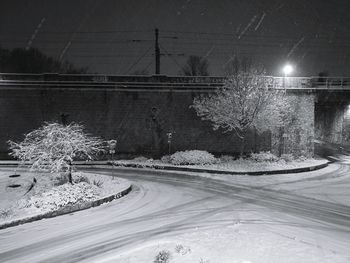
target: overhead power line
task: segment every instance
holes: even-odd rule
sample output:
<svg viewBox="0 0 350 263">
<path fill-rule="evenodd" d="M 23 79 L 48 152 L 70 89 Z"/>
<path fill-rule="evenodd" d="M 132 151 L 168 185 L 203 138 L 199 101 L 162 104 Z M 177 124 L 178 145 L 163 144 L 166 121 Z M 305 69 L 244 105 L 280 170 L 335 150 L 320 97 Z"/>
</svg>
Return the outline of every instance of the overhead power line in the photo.
<svg viewBox="0 0 350 263">
<path fill-rule="evenodd" d="M 149 48 L 145 51 L 147 52 L 145 52 L 131 65 L 125 73 L 126 74 L 128 74 L 132 68 L 138 64 L 142 59 L 143 58 L 145 57 L 147 53 L 151 50 L 152 47 Z"/>
</svg>

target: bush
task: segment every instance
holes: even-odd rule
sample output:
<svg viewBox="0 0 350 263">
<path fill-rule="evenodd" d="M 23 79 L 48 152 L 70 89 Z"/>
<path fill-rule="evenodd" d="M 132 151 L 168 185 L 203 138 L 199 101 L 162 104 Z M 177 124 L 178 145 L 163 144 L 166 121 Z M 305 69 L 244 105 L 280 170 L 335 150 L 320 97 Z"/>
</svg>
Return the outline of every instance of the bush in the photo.
<svg viewBox="0 0 350 263">
<path fill-rule="evenodd" d="M 171 162 L 170 159 L 170 155 L 166 155 L 161 158 L 161 162 L 166 163 L 170 163 Z"/>
<path fill-rule="evenodd" d="M 211 164 L 216 162 L 216 158 L 211 154 L 205 151 L 195 150 L 191 150 L 187 151 L 183 151 L 177 152 L 170 156 L 170 163 L 176 165 L 194 165 L 199 164 L 197 165 L 204 164 Z"/>
<path fill-rule="evenodd" d="M 231 162 L 235 160 L 235 157 L 228 155 L 222 155 L 220 158 L 220 162 L 224 163 Z"/>
<path fill-rule="evenodd" d="M 302 155 L 298 157 L 297 160 L 300 161 L 304 161 L 308 159 L 305 155 Z"/>
<path fill-rule="evenodd" d="M 275 155 L 270 152 L 271 151 L 267 151 L 265 152 L 263 151 L 259 153 L 252 153 L 250 158 L 255 161 L 260 162 L 275 162 L 279 160 L 279 158 Z"/>
<path fill-rule="evenodd" d="M 13 211 L 9 208 L 2 208 L 4 209 L 0 209 L 0 218 L 6 218 L 10 216 L 12 213 L 13 215 Z"/>
<path fill-rule="evenodd" d="M 93 184 L 96 186 L 100 188 L 101 186 L 102 188 L 103 182 L 100 180 L 93 180 Z"/>
<path fill-rule="evenodd" d="M 166 250 L 163 250 L 161 251 L 157 254 L 155 258 L 154 263 L 168 263 L 170 259 L 170 251 Z"/>
<path fill-rule="evenodd" d="M 80 183 L 84 182 L 88 184 L 90 184 L 90 183 L 89 179 L 85 176 L 84 176 L 79 173 L 77 173 L 76 176 L 75 176 L 73 181 L 75 182 L 73 183 Z"/>
<path fill-rule="evenodd" d="M 183 245 L 179 244 L 177 246 L 176 244 L 175 251 L 176 253 L 184 255 L 188 253 L 191 253 L 191 249 L 188 247 L 184 247 Z"/>
<path fill-rule="evenodd" d="M 60 186 L 54 187 L 48 191 L 44 192 L 37 196 L 33 196 L 29 199 L 27 201 L 26 207 L 40 208 L 44 211 L 54 211 L 66 206 L 71 205 L 88 202 L 98 198 L 99 194 L 96 188 L 96 186 L 90 185 L 84 182 L 80 182 L 82 183 L 72 185 L 70 184 L 65 184 Z"/>
<path fill-rule="evenodd" d="M 138 156 L 140 157 L 137 157 L 131 160 L 131 161 L 136 162 L 147 162 L 149 159 L 143 156 Z"/>
<path fill-rule="evenodd" d="M 280 158 L 282 160 L 287 161 L 285 162 L 290 162 L 294 160 L 295 159 L 293 155 L 291 154 L 282 154 Z"/>
</svg>

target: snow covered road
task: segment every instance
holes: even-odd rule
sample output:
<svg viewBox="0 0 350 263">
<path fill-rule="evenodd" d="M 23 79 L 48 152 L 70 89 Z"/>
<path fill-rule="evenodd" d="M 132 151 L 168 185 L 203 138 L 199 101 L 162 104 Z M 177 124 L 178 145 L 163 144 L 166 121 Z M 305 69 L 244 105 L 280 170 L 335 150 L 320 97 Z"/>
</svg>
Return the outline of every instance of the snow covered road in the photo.
<svg viewBox="0 0 350 263">
<path fill-rule="evenodd" d="M 238 224 L 250 227 L 250 231 L 256 230 L 257 236 L 277 236 L 282 240 L 288 240 L 288 249 L 294 257 L 279 261 L 282 262 L 350 262 L 350 254 L 348 247 L 350 240 L 350 205 L 345 197 L 341 203 L 331 195 L 339 194 L 338 185 L 343 192 L 350 183 L 350 166 L 343 164 L 332 164 L 327 168 L 319 171 L 294 175 L 280 175 L 257 177 L 234 176 L 225 180 L 216 180 L 195 176 L 189 176 L 185 173 L 148 170 L 118 169 L 113 172 L 115 176 L 127 178 L 135 185 L 134 190 L 128 195 L 116 201 L 91 209 L 6 229 L 0 231 L 0 262 L 128 262 L 124 260 L 116 260 L 117 256 L 149 242 L 165 239 L 192 233 L 228 229 Z M 93 168 L 94 172 L 112 174 L 110 169 Z M 259 260 L 254 262 L 265 262 L 257 251 L 249 251 Z M 322 198 L 314 192 L 320 188 L 324 188 Z M 305 260 L 305 256 L 314 253 L 313 260 Z M 270 258 L 266 262 L 277 262 Z M 332 190 L 327 193 L 328 185 Z M 302 246 L 304 252 L 299 251 Z"/>
</svg>

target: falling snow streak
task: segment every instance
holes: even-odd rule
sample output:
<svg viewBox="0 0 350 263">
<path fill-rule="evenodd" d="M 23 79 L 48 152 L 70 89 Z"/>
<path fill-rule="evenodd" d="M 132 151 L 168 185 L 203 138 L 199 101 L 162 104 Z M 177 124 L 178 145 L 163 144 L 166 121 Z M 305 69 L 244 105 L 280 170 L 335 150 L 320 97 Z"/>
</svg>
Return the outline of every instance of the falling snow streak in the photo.
<svg viewBox="0 0 350 263">
<path fill-rule="evenodd" d="M 207 58 L 212 52 L 213 51 L 215 46 L 212 46 L 211 48 L 206 54 L 203 58 Z"/>
<path fill-rule="evenodd" d="M 294 52 L 300 44 L 304 41 L 305 37 L 302 37 L 292 48 L 288 54 L 287 57 L 288 58 L 293 54 L 291 53 L 295 53 Z"/>
<path fill-rule="evenodd" d="M 98 1 L 96 1 L 93 6 L 88 8 L 88 10 L 85 14 L 85 15 L 81 21 L 77 29 L 71 36 L 69 40 L 63 49 L 59 57 L 59 60 L 62 61 L 64 56 L 71 45 L 78 31 L 80 31 L 80 30 L 88 20 L 90 17 L 94 12 L 97 7 L 98 3 Z"/>
<path fill-rule="evenodd" d="M 27 50 L 30 49 L 30 48 L 38 33 L 40 29 L 46 20 L 46 19 L 44 16 L 36 28 L 33 34 L 32 34 L 30 39 L 27 44 L 25 49 Z"/>
<path fill-rule="evenodd" d="M 238 34 L 240 30 L 242 25 L 240 24 L 239 24 L 236 30 L 237 35 Z"/>
<path fill-rule="evenodd" d="M 236 58 L 236 55 L 232 55 L 234 56 L 230 56 L 230 58 L 221 66 L 224 68 L 232 61 Z"/>
<path fill-rule="evenodd" d="M 266 15 L 266 13 L 264 12 L 257 24 L 254 30 L 257 31 L 262 23 Z"/>
<path fill-rule="evenodd" d="M 239 35 L 238 38 L 239 39 L 243 36 L 252 25 L 255 21 L 257 17 L 256 15 L 254 16 L 253 17 L 248 24 Z"/>
<path fill-rule="evenodd" d="M 71 39 L 66 45 L 62 51 L 60 55 L 59 60 L 62 61 L 63 57 L 64 56 L 66 52 L 69 48 L 72 42 L 71 43 Z"/>
</svg>

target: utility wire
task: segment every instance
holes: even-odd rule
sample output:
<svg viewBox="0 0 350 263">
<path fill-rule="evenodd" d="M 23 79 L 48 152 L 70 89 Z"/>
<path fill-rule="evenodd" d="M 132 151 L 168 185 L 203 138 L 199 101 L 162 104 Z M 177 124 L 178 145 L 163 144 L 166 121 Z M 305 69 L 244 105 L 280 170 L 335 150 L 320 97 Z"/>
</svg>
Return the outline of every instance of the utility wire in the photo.
<svg viewBox="0 0 350 263">
<path fill-rule="evenodd" d="M 174 56 L 171 56 L 167 50 L 160 44 L 159 44 L 161 49 L 163 49 L 168 56 L 168 58 L 169 56 L 171 60 L 172 59 L 179 68 L 181 70 L 182 70 L 182 66 L 172 57 Z"/>
<path fill-rule="evenodd" d="M 142 58 L 144 58 L 148 52 L 152 49 L 152 46 L 150 47 L 145 51 L 147 52 L 145 52 L 133 63 L 125 73 L 126 74 L 128 74 L 130 70 L 140 62 Z"/>
</svg>

